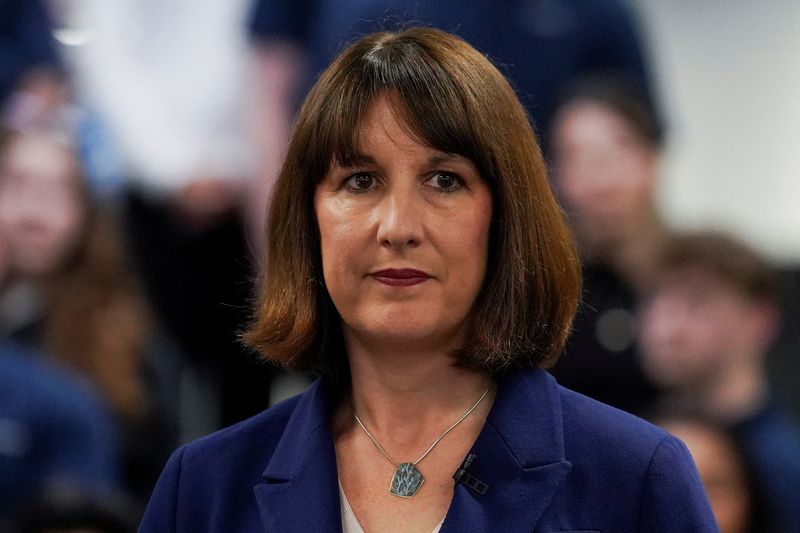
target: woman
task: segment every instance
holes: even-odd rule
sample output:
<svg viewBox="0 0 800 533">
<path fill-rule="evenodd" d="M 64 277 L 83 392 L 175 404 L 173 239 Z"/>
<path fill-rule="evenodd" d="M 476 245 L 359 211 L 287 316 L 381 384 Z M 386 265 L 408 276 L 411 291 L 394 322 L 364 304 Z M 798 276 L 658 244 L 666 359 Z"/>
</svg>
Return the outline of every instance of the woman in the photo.
<svg viewBox="0 0 800 533">
<path fill-rule="evenodd" d="M 242 423 L 176 451 L 162 475 L 143 522 L 142 531 L 449 531 L 545 531 L 589 528 L 618 531 L 715 531 L 713 519 L 688 453 L 678 441 L 650 425 L 559 387 L 540 367 L 554 362 L 567 335 L 580 289 L 577 260 L 560 211 L 551 194 L 541 156 L 525 114 L 508 82 L 482 55 L 456 37 L 430 28 L 369 35 L 343 52 L 316 83 L 300 112 L 272 201 L 269 222 L 268 269 L 257 319 L 245 338 L 271 359 L 291 368 L 317 370 L 323 376 L 303 394 Z"/>
<path fill-rule="evenodd" d="M 53 134 L 3 131 L 0 141 L 0 216 L 11 257 L 13 272 L 17 280 L 30 286 L 41 302 L 40 308 L 11 334 L 16 340 L 30 341 L 89 376 L 97 383 L 115 410 L 133 420 L 141 415 L 145 400 L 141 375 L 141 347 L 147 322 L 146 306 L 123 256 L 118 237 L 110 220 L 95 206 L 76 157 L 69 145 Z"/>
<path fill-rule="evenodd" d="M 14 311 L 5 315 L 4 334 L 15 341 L 29 346 L 76 370 L 95 385 L 115 417 L 116 424 L 122 433 L 121 477 L 125 490 L 145 502 L 168 451 L 173 420 L 155 371 L 164 367 L 164 362 L 155 360 L 155 355 L 173 354 L 159 348 L 148 303 L 128 262 L 114 218 L 97 204 L 89 188 L 75 152 L 69 141 L 56 133 L 3 130 L 0 134 L 0 223 L 10 256 L 11 280 L 1 293 L 2 307 Z"/>
</svg>

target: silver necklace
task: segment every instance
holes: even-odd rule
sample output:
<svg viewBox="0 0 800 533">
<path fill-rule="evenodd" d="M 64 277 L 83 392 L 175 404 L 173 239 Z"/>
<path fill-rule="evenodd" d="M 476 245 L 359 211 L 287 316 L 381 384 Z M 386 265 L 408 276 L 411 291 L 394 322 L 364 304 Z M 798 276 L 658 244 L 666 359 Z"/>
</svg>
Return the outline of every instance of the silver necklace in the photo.
<svg viewBox="0 0 800 533">
<path fill-rule="evenodd" d="M 416 465 L 426 458 L 444 437 L 470 415 L 484 399 L 491 388 L 491 383 L 484 391 L 480 397 L 459 419 L 445 430 L 417 460 L 412 463 L 399 463 L 390 456 L 366 427 L 354 411 L 354 419 L 386 459 L 394 465 L 396 469 L 390 484 L 389 493 L 395 496 L 406 498 L 412 498 L 420 489 L 424 481 L 422 473 L 417 469 Z"/>
</svg>

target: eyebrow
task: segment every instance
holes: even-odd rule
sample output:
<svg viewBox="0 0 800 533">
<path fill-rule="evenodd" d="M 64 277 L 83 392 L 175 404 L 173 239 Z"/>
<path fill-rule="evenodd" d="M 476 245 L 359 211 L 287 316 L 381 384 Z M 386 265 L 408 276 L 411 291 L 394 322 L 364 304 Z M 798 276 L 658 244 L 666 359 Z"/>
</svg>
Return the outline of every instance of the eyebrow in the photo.
<svg viewBox="0 0 800 533">
<path fill-rule="evenodd" d="M 368 155 L 359 152 L 355 152 L 349 157 L 343 161 L 334 161 L 334 164 L 345 167 L 375 164 L 376 163 L 374 158 Z"/>
<path fill-rule="evenodd" d="M 465 157 L 457 154 L 445 153 L 441 152 L 433 155 L 428 158 L 428 163 L 435 165 L 446 162 L 463 162 L 468 160 Z"/>
</svg>

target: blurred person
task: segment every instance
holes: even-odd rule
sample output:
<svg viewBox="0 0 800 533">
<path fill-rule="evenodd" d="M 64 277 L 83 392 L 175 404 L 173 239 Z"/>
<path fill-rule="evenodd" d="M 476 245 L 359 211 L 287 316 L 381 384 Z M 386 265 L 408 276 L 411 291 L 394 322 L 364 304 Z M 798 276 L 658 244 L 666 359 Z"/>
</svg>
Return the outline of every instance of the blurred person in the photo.
<svg viewBox="0 0 800 533">
<path fill-rule="evenodd" d="M 740 441 L 762 489 L 766 505 L 779 524 L 777 531 L 794 531 L 800 521 L 800 431 L 777 401 L 766 376 L 765 357 L 779 325 L 775 278 L 771 267 L 749 247 L 726 235 L 712 232 L 698 232 L 675 237 L 660 257 L 658 280 L 640 312 L 640 338 L 645 371 L 665 390 L 664 404 L 692 410 L 729 427 Z"/>
<path fill-rule="evenodd" d="M 65 367 L 46 360 L 45 356 L 23 346 L 3 341 L 0 345 L 0 473 L 0 522 L 44 495 L 62 490 L 90 493 L 106 493 L 117 489 L 121 474 L 120 453 L 121 444 L 112 415 L 105 402 L 86 378 Z"/>
<path fill-rule="evenodd" d="M 27 291 L 17 291 L 9 287 L 6 292 L 23 296 L 26 312 L 7 333 L 10 338 L 34 347 L 85 375 L 96 385 L 116 417 L 124 445 L 122 484 L 141 498 L 146 498 L 169 449 L 174 445 L 174 408 L 168 400 L 169 388 L 176 383 L 162 384 L 156 374 L 171 362 L 154 358 L 159 346 L 147 303 L 127 262 L 114 220 L 94 203 L 82 175 L 78 160 L 70 147 L 49 134 L 6 131 L 0 137 L 0 220 L 9 257 L 13 285 L 26 285 Z"/>
<path fill-rule="evenodd" d="M 466 39 L 500 65 L 501 70 L 513 81 L 516 90 L 531 116 L 537 135 L 546 140 L 559 93 L 570 81 L 595 72 L 616 71 L 627 74 L 649 89 L 649 75 L 635 14 L 626 0 L 607 0 L 603 2 L 586 2 L 582 0 L 509 0 L 501 5 L 487 0 L 465 2 L 458 0 L 437 0 L 422 2 L 411 0 L 353 0 L 343 1 L 305 0 L 290 2 L 275 0 L 255 0 L 250 24 L 251 33 L 256 46 L 263 51 L 262 58 L 280 73 L 286 63 L 275 58 L 293 48 L 295 67 L 306 66 L 301 76 L 303 93 L 343 46 L 368 32 L 412 24 L 430 26 L 452 32 Z M 281 97 L 287 93 L 270 91 L 262 94 L 263 98 Z M 291 99 L 285 105 L 294 106 L 298 100 L 297 95 L 289 95 Z M 279 75 L 275 78 L 285 81 L 286 75 Z"/>
<path fill-rule="evenodd" d="M 80 494 L 66 492 L 46 496 L 27 506 L 8 522 L 6 528 L 1 530 L 5 533 L 134 533 L 136 529 L 137 513 L 125 499 L 108 495 L 101 496 Z"/>
<path fill-rule="evenodd" d="M 678 440 L 644 421 L 563 388 L 543 370 L 560 355 L 580 295 L 580 271 L 575 248 L 549 183 L 543 158 L 527 115 L 507 80 L 486 57 L 458 37 L 432 28 L 411 28 L 398 33 L 371 33 L 346 49 L 319 78 L 300 111 L 270 207 L 267 269 L 256 316 L 245 339 L 273 362 L 322 374 L 308 390 L 248 420 L 177 449 L 161 476 L 141 526 L 141 531 L 524 531 L 709 532 L 718 531 L 688 451 Z"/>
<path fill-rule="evenodd" d="M 0 474 L 0 531 L 3 521 L 39 497 L 69 486 L 70 490 L 90 492 L 105 491 L 115 488 L 119 473 L 118 443 L 110 411 L 88 381 L 69 369 L 46 361 L 42 355 L 17 344 L 0 341 Z M 10 261 L 5 236 L 0 225 L 0 291 L 6 287 L 10 276 Z"/>
<path fill-rule="evenodd" d="M 54 97 L 53 89 L 59 87 L 58 79 L 61 71 L 61 61 L 52 31 L 51 21 L 45 3 L 41 0 L 4 0 L 0 5 L 0 108 L 7 106 L 9 98 L 19 87 L 25 87 L 29 95 L 40 104 L 45 104 Z"/>
<path fill-rule="evenodd" d="M 702 480 L 721 533 L 775 533 L 782 530 L 776 530 L 763 506 L 761 491 L 754 478 L 752 468 L 742 451 L 741 445 L 728 429 L 701 416 L 680 413 L 676 412 L 658 416 L 655 423 L 684 442 L 692 455 Z"/>
<path fill-rule="evenodd" d="M 656 185 L 663 137 L 660 122 L 641 87 L 629 79 L 610 72 L 576 81 L 564 94 L 552 128 L 554 182 L 576 236 L 584 266 L 584 296 L 564 357 L 552 371 L 563 384 L 600 400 L 633 412 L 642 412 L 654 399 L 654 388 L 642 371 L 635 348 L 635 305 L 639 297 L 653 282 L 656 259 L 669 234 L 659 216 L 656 206 Z"/>
<path fill-rule="evenodd" d="M 85 45 L 76 48 L 71 59 L 79 99 L 96 116 L 115 144 L 126 186 L 123 213 L 132 255 L 156 312 L 192 362 L 182 379 L 198 391 L 188 403 L 195 406 L 191 418 L 199 423 L 188 431 L 193 438 L 250 415 L 268 406 L 272 371 L 237 342 L 235 329 L 246 320 L 247 303 L 252 294 L 250 250 L 259 247 L 246 240 L 245 207 L 253 196 L 250 189 L 254 174 L 253 155 L 248 133 L 250 118 L 245 19 L 250 1 L 198 2 L 191 0 L 160 2 L 90 0 L 77 5 L 78 15 L 89 36 Z"/>
</svg>

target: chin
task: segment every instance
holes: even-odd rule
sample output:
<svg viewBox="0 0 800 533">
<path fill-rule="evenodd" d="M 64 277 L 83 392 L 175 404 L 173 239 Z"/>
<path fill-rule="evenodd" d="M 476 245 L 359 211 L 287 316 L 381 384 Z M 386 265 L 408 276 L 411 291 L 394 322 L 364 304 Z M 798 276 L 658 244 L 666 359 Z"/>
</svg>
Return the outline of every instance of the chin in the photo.
<svg viewBox="0 0 800 533">
<path fill-rule="evenodd" d="M 48 258 L 37 257 L 18 257 L 16 263 L 17 269 L 25 275 L 34 276 L 40 276 L 48 273 L 55 269 L 57 262 Z"/>
<path fill-rule="evenodd" d="M 396 343 L 408 343 L 421 342 L 441 336 L 442 332 L 435 328 L 428 326 L 411 323 L 401 320 L 386 324 L 375 324 L 365 327 L 361 331 L 364 335 L 387 342 Z"/>
<path fill-rule="evenodd" d="M 377 321 L 373 320 L 358 324 L 351 325 L 350 329 L 359 336 L 372 339 L 383 344 L 392 345 L 426 345 L 431 347 L 454 338 L 459 329 L 456 325 L 448 326 L 436 321 L 427 320 L 423 321 L 415 320 L 414 315 L 406 314 L 404 315 Z"/>
</svg>

